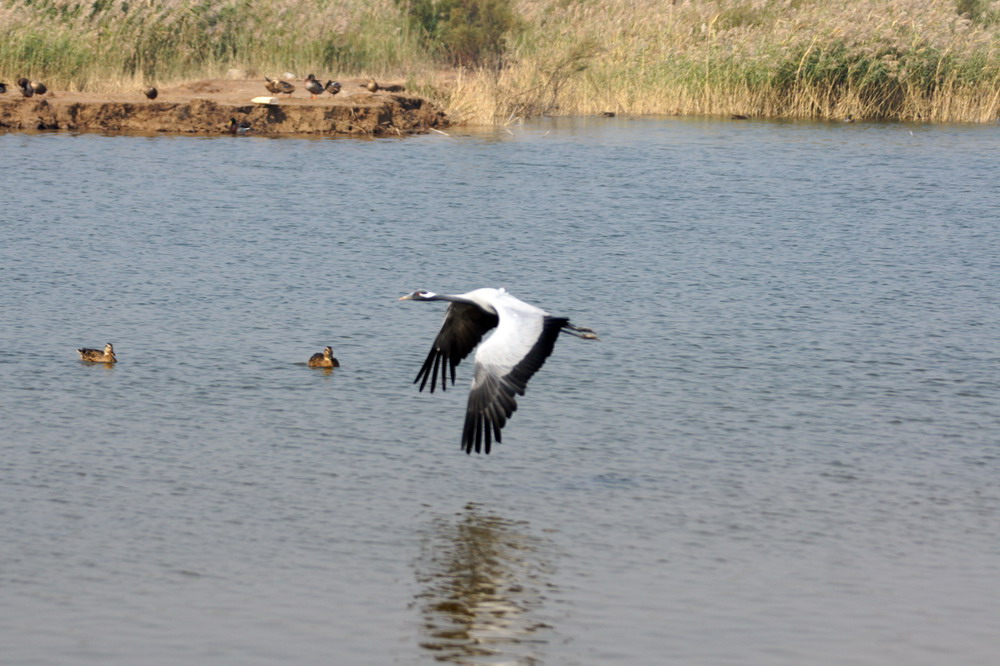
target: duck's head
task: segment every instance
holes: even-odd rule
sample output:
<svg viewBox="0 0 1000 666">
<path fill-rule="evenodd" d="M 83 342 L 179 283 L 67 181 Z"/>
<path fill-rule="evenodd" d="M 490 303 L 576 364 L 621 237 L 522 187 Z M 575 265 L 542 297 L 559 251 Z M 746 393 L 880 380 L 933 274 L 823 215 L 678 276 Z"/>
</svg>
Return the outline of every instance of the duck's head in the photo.
<svg viewBox="0 0 1000 666">
<path fill-rule="evenodd" d="M 331 357 L 333 352 L 332 351 L 332 347 L 328 346 L 327 346 L 325 347 L 324 348 L 324 355 L 328 357 Z"/>
<path fill-rule="evenodd" d="M 107 354 L 114 355 L 114 351 L 112 343 L 108 342 L 105 346 L 104 350 L 105 354 Z"/>
</svg>

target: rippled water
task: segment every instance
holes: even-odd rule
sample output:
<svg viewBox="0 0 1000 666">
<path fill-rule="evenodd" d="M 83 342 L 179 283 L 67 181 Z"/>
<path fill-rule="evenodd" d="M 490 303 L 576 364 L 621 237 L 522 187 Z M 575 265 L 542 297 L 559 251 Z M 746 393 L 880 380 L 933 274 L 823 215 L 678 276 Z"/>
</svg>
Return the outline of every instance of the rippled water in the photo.
<svg viewBox="0 0 1000 666">
<path fill-rule="evenodd" d="M 995 127 L 735 122 L 672 119 L 548 120 L 495 133 L 379 141 L 5 134 L 0 254 L 0 600 L 5 663 L 594 664 L 986 664 L 996 659 L 1000 569 L 1000 270 Z M 397 302 L 415 288 L 455 293 L 495 285 L 601 333 L 602 343 L 564 337 L 528 389 L 493 456 L 465 456 L 458 448 L 470 365 L 460 365 L 457 391 L 420 394 L 411 383 L 441 323 L 443 304 Z M 115 343 L 118 365 L 81 364 L 74 349 Z M 305 367 L 307 358 L 329 343 L 343 366 L 331 372 Z"/>
</svg>

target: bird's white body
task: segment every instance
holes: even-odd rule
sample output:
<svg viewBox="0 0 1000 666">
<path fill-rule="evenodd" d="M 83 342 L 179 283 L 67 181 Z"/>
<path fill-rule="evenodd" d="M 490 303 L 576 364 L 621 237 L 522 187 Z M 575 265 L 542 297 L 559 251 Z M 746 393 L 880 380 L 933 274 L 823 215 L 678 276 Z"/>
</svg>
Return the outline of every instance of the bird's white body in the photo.
<svg viewBox="0 0 1000 666">
<path fill-rule="evenodd" d="M 463 435 L 463 448 L 470 454 L 472 450 L 490 452 L 492 439 L 501 442 L 501 429 L 517 407 L 514 395 L 524 395 L 527 380 L 543 365 L 561 331 L 585 339 L 598 339 L 592 330 L 571 325 L 567 318 L 554 316 L 509 294 L 504 289 L 482 288 L 458 295 L 442 295 L 426 291 L 416 291 L 399 300 L 450 301 L 443 325 L 414 383 L 419 382 L 421 392 L 429 380 L 432 394 L 439 377 L 443 391 L 447 386 L 448 370 L 454 383 L 456 366 L 477 346 L 474 376 L 470 392 Z M 495 328 L 492 335 L 480 344 L 484 334 Z"/>
<path fill-rule="evenodd" d="M 498 316 L 499 320 L 497 327 L 486 341 L 479 345 L 475 357 L 477 365 L 481 365 L 495 375 L 505 375 L 522 359 L 527 355 L 542 333 L 544 319 L 549 313 L 537 307 L 524 302 L 501 289 L 483 288 L 463 295 L 479 302 L 482 298 Z M 474 388 L 477 380 L 473 378 Z"/>
</svg>

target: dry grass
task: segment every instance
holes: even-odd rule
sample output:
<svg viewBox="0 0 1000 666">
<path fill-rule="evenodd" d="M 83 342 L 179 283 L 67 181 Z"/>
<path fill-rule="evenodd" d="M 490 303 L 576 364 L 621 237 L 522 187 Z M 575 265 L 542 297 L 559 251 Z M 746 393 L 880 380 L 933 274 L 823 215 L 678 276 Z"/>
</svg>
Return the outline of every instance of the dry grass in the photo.
<svg viewBox="0 0 1000 666">
<path fill-rule="evenodd" d="M 535 0 L 514 0 L 527 28 L 512 39 L 506 70 L 458 71 L 442 77 L 392 0 L 324 0 L 251 2 L 247 0 L 0 0 L 0 81 L 30 74 L 63 89 L 112 90 L 222 75 L 232 67 L 254 76 L 289 71 L 335 77 L 367 74 L 407 79 L 409 85 L 440 100 L 454 119 L 470 123 L 499 124 L 539 114 L 588 114 L 607 111 L 626 114 L 742 114 L 758 116 L 888 118 L 988 122 L 1000 116 L 1000 2 L 989 0 L 845 0 L 844 4 L 815 0 Z"/>
<path fill-rule="evenodd" d="M 532 30 L 515 49 L 514 65 L 499 76 L 489 72 L 466 73 L 449 95 L 449 107 L 480 122 L 495 123 L 535 113 L 590 114 L 606 111 L 629 114 L 742 114 L 756 116 L 836 118 L 844 116 L 978 122 L 995 120 L 1000 114 L 1000 53 L 996 19 L 1000 14 L 1000 2 L 978 2 L 977 22 L 958 13 L 956 2 L 913 0 L 848 0 L 844 3 L 828 3 L 817 0 L 730 0 L 670 3 L 650 0 L 597 0 L 572 3 L 543 0 L 523 0 L 521 6 Z"/>
</svg>

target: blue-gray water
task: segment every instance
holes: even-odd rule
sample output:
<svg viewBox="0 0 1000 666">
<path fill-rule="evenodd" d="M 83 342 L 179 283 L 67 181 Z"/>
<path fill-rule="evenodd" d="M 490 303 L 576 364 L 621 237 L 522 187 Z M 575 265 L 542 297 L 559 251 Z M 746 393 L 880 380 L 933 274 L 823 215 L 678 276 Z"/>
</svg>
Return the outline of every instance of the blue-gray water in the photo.
<svg viewBox="0 0 1000 666">
<path fill-rule="evenodd" d="M 1000 618 L 1000 245 L 996 127 L 739 122 L 675 119 L 543 121 L 495 133 L 375 141 L 1 134 L 3 205 L 0 209 L 0 643 L 6 664 L 979 664 L 996 663 Z M 601 343 L 564 337 L 529 387 L 493 456 L 465 456 L 459 443 L 471 363 L 461 365 L 456 390 L 428 395 L 411 384 L 443 319 L 443 304 L 397 301 L 414 288 L 457 293 L 494 285 L 601 333 Z M 117 366 L 83 364 L 74 349 L 115 343 Z M 343 366 L 331 373 L 305 367 L 306 359 L 329 343 Z"/>
</svg>

